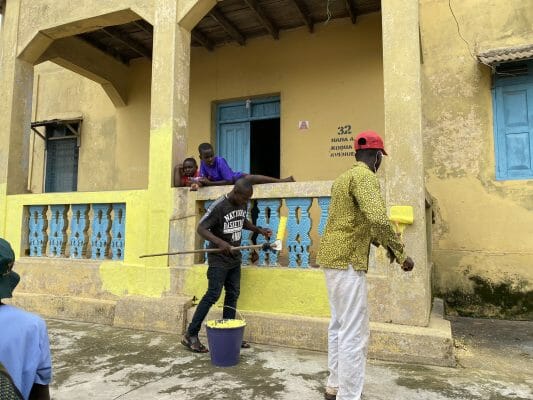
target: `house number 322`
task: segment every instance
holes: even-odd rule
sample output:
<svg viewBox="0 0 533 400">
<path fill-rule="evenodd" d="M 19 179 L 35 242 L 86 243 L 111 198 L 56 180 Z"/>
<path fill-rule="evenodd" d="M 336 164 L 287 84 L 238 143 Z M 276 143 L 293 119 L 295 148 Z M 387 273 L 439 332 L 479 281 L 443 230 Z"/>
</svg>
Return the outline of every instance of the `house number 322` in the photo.
<svg viewBox="0 0 533 400">
<path fill-rule="evenodd" d="M 352 134 L 352 130 L 351 125 L 346 125 L 342 126 L 339 126 L 337 132 L 338 135 L 345 135 Z"/>
</svg>

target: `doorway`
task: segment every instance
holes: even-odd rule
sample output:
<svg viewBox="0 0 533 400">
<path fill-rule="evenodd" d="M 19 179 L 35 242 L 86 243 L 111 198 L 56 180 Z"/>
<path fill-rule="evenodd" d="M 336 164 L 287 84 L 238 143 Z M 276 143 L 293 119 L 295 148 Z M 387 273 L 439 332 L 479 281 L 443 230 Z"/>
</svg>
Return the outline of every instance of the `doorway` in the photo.
<svg viewBox="0 0 533 400">
<path fill-rule="evenodd" d="M 266 175 L 279 178 L 280 174 L 280 102 L 279 97 L 271 97 L 245 100 L 234 102 L 221 103 L 217 105 L 217 152 L 219 156 L 225 158 L 231 168 L 236 171 L 254 174 Z"/>
<path fill-rule="evenodd" d="M 280 118 L 274 119 L 251 121 L 250 132 L 250 174 L 264 175 L 273 177 L 280 178 Z"/>
</svg>

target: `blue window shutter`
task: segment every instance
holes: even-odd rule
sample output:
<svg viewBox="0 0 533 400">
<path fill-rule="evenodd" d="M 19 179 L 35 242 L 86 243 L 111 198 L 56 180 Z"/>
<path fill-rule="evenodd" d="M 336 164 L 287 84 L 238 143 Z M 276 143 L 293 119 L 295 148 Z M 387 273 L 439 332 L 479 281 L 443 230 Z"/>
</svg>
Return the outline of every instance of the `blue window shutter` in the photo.
<svg viewBox="0 0 533 400">
<path fill-rule="evenodd" d="M 71 139 L 53 140 L 47 141 L 46 169 L 45 192 L 71 192 L 77 190 L 77 179 L 79 151 L 76 138 Z"/>
<path fill-rule="evenodd" d="M 533 178 L 533 77 L 530 82 L 514 84 L 510 78 L 507 85 L 502 78 L 502 83 L 495 88 L 495 132 L 495 138 L 497 171 L 496 175 L 497 179 L 522 179 Z"/>
<path fill-rule="evenodd" d="M 250 169 L 250 122 L 242 122 L 240 123 L 228 123 L 220 125 L 218 152 L 221 157 L 225 158 L 232 170 L 236 172 L 242 172 L 249 173 Z"/>
<path fill-rule="evenodd" d="M 221 103 L 217 105 L 217 154 L 225 158 L 231 168 L 235 171 L 250 173 L 250 142 L 251 126 L 250 121 L 278 118 L 280 117 L 280 100 L 279 96 L 260 98 Z"/>
</svg>

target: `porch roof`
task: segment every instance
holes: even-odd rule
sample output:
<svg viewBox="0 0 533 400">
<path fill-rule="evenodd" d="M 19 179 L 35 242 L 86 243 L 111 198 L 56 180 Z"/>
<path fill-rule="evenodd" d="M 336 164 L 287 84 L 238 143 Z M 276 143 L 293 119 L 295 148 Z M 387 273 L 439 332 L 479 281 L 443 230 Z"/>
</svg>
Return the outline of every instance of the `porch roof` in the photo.
<svg viewBox="0 0 533 400">
<path fill-rule="evenodd" d="M 316 0 L 225 0 L 219 2 L 197 25 L 192 31 L 193 41 L 193 46 L 202 46 L 212 49 L 216 46 L 234 42 L 245 45 L 247 39 L 265 35 L 278 39 L 280 31 L 306 26 L 309 32 L 313 32 L 314 24 L 324 22 L 330 19 L 345 18 L 350 17 L 353 24 L 355 23 L 358 15 L 379 11 L 381 7 L 381 0 L 342 0 L 338 1 Z"/>
<path fill-rule="evenodd" d="M 507 47 L 487 50 L 478 54 L 478 59 L 483 63 L 487 65 L 496 65 L 507 62 L 518 61 L 529 59 L 533 59 L 533 43 L 528 45 L 511 47 Z"/>
<path fill-rule="evenodd" d="M 206 15 L 199 22 L 192 30 L 192 46 L 203 46 L 210 50 L 228 43 L 236 42 L 243 46 L 249 38 L 267 35 L 279 40 L 279 32 L 305 26 L 309 32 L 313 32 L 315 24 L 338 18 L 350 18 L 355 25 L 358 15 L 379 11 L 381 7 L 381 0 L 308 0 L 222 0 Z M 125 64 L 136 58 L 144 58 L 151 59 L 153 48 L 153 26 L 142 19 L 121 25 L 102 27 L 76 36 Z"/>
</svg>

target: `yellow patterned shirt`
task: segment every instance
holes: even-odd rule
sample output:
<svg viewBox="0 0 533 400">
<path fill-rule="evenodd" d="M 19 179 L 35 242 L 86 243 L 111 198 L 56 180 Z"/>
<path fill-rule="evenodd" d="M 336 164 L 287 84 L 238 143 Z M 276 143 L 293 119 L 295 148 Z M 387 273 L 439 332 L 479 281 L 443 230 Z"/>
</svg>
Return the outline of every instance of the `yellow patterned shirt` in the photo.
<svg viewBox="0 0 533 400">
<path fill-rule="evenodd" d="M 389 247 L 399 263 L 403 263 L 406 257 L 403 250 L 403 246 L 395 232 L 387 216 L 385 203 L 380 191 L 379 180 L 366 164 L 361 162 L 356 162 L 352 168 L 342 174 L 334 181 L 331 192 L 331 199 L 327 224 L 321 242 L 316 263 L 325 268 L 347 269 L 350 263 L 355 270 L 367 270 L 370 246 L 371 242 L 377 241 L 385 248 Z"/>
</svg>

